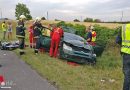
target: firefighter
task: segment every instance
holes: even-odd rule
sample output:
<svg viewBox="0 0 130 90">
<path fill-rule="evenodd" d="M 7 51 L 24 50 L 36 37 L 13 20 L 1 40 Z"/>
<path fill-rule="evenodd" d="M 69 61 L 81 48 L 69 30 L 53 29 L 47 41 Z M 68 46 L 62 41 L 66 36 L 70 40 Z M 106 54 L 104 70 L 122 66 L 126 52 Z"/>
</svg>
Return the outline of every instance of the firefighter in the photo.
<svg viewBox="0 0 130 90">
<path fill-rule="evenodd" d="M 95 40 L 96 42 L 96 35 L 97 35 L 95 30 L 94 32 L 94 27 L 90 28 L 92 29 L 92 38 L 91 42 L 92 46 L 95 46 L 96 45 Z"/>
<path fill-rule="evenodd" d="M 35 43 L 33 33 L 33 26 L 32 25 L 30 26 L 28 32 L 29 30 L 29 38 L 30 48 L 34 48 L 35 47 Z"/>
<path fill-rule="evenodd" d="M 62 28 L 60 26 L 58 27 L 54 27 L 51 33 L 51 41 L 50 52 L 50 56 L 53 57 L 53 55 L 56 59 L 57 55 L 58 49 L 60 41 L 63 36 L 63 32 L 64 33 Z"/>
<path fill-rule="evenodd" d="M 96 31 L 92 31 L 92 42 L 95 42 L 96 40 Z"/>
<path fill-rule="evenodd" d="M 25 44 L 25 31 L 26 27 L 25 29 L 24 24 L 26 17 L 24 15 L 20 15 L 18 23 L 16 29 L 16 37 L 18 38 L 19 42 L 20 55 L 21 55 L 25 54 L 24 50 Z"/>
<path fill-rule="evenodd" d="M 33 25 L 33 34 L 34 32 L 33 36 L 34 34 L 34 39 L 36 43 L 36 46 L 34 52 L 36 54 L 38 54 L 38 50 L 40 49 L 41 45 L 40 41 L 40 37 L 42 34 L 42 30 L 47 27 L 42 26 L 41 22 L 41 18 L 40 17 L 36 17 L 36 19 Z"/>
</svg>

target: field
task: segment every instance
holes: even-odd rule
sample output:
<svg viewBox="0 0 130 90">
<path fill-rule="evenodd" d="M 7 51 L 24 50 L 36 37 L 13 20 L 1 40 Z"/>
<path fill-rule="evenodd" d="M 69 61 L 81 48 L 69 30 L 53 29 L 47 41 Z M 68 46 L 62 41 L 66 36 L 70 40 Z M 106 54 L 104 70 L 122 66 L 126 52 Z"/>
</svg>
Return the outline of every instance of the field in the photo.
<svg viewBox="0 0 130 90">
<path fill-rule="evenodd" d="M 122 68 L 122 63 L 120 53 L 119 46 L 114 43 L 114 37 L 113 40 L 106 46 L 105 50 L 102 56 L 97 58 L 97 63 L 95 66 L 85 65 L 74 66 L 68 65 L 66 61 L 53 58 L 49 57 L 48 53 L 40 53 L 40 54 L 36 56 L 33 51 L 35 51 L 34 50 L 27 47 L 26 50 L 26 55 L 22 56 L 19 56 L 18 54 L 18 50 L 15 50 L 16 54 L 26 62 L 31 67 L 38 72 L 41 76 L 45 78 L 51 83 L 56 86 L 59 90 L 122 90 L 123 77 Z M 105 25 L 110 28 L 114 28 L 118 26 L 118 24 L 102 24 L 104 27 Z M 15 36 L 15 28 L 16 24 L 17 23 L 13 22 L 13 31 L 14 29 L 13 37 L 14 41 L 16 39 Z M 49 23 L 56 23 L 53 21 L 45 21 L 42 23 L 46 25 Z M 28 44 L 28 34 L 27 32 L 26 39 L 26 44 Z M 91 24 L 89 23 L 83 23 L 87 26 Z M 2 38 L 2 33 L 0 30 L 0 38 Z M 26 22 L 26 26 L 29 26 L 30 21 L 27 24 Z"/>
<path fill-rule="evenodd" d="M 85 25 L 87 27 L 91 25 L 97 24 L 105 27 L 111 28 L 115 28 L 119 26 L 121 26 L 121 24 L 109 23 L 98 23 L 84 22 L 73 22 L 67 21 L 66 23 L 79 24 Z M 48 22 L 51 23 L 58 23 L 60 21 L 50 21 L 44 20 L 43 22 L 44 24 L 48 24 Z"/>
</svg>

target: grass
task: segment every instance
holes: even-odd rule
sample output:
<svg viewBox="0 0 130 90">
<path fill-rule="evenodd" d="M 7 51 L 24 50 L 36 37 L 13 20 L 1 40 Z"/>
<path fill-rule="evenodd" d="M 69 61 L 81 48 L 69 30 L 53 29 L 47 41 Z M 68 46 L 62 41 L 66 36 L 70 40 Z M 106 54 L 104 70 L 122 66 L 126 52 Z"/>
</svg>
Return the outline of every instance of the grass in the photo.
<svg viewBox="0 0 130 90">
<path fill-rule="evenodd" d="M 122 70 L 122 64 L 118 46 L 114 45 L 114 39 L 106 48 L 106 49 L 102 56 L 97 58 L 97 64 L 94 66 L 84 65 L 74 66 L 68 65 L 66 61 L 53 58 L 49 57 L 48 53 L 41 53 L 38 55 L 34 55 L 33 51 L 34 50 L 27 47 L 26 50 L 26 55 L 20 56 L 18 54 L 18 50 L 15 50 L 16 54 L 26 62 L 32 69 L 36 70 L 39 74 L 40 75 L 45 78 L 51 83 L 56 86 L 59 90 L 122 90 L 123 77 Z M 115 80 L 114 82 L 110 81 L 114 79 Z M 27 43 L 28 43 L 28 39 L 26 38 Z M 14 23 L 14 28 L 16 24 Z M 15 40 L 15 36 L 14 34 L 14 38 Z M 28 22 L 27 25 L 29 24 Z M 1 32 L 0 35 L 1 37 Z M 15 30 L 15 28 L 13 29 Z M 15 33 L 15 31 L 13 32 Z M 47 26 L 47 23 L 46 24 Z"/>
<path fill-rule="evenodd" d="M 49 57 L 48 53 L 42 53 L 36 56 L 34 54 L 32 49 L 27 48 L 26 50 L 27 55 L 22 56 L 21 58 L 35 70 L 43 77 L 47 79 L 53 84 L 57 86 L 60 90 L 121 90 L 122 86 L 122 75 L 120 63 L 122 63 L 118 60 L 116 60 L 117 58 L 113 56 L 109 56 L 107 55 L 111 52 L 106 53 L 100 58 L 98 58 L 98 62 L 96 66 L 89 66 L 85 65 L 75 66 L 68 65 L 66 61 L 61 60 Z M 115 80 L 115 82 L 111 82 L 108 80 L 113 79 Z M 104 82 L 100 81 L 102 80 L 106 80 Z"/>
</svg>

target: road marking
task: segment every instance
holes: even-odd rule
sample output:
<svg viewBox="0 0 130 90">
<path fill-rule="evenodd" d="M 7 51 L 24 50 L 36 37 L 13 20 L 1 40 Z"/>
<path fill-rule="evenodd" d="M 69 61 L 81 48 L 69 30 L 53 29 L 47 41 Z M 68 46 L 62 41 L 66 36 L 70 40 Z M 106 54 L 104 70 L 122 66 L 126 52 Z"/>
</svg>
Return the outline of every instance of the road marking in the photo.
<svg viewBox="0 0 130 90">
<path fill-rule="evenodd" d="M 10 87 L 0 87 L 3 89 L 12 88 Z"/>
</svg>

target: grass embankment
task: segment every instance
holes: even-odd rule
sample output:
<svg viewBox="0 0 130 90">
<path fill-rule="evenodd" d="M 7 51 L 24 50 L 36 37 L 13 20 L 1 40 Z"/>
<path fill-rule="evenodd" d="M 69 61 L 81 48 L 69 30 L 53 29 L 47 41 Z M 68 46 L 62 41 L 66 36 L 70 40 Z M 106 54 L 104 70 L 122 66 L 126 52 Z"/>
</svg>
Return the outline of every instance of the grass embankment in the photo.
<svg viewBox="0 0 130 90">
<path fill-rule="evenodd" d="M 66 61 L 61 60 L 49 57 L 48 53 L 41 53 L 38 55 L 34 55 L 33 50 L 29 48 L 26 48 L 26 55 L 20 56 L 20 57 L 43 77 L 48 79 L 51 83 L 55 85 L 61 90 L 122 90 L 123 76 L 121 67 L 121 59 L 119 51 L 119 49 L 114 43 L 114 39 L 106 48 L 105 52 L 103 53 L 102 57 L 97 58 L 97 64 L 94 66 L 82 65 L 78 66 L 74 66 L 68 65 Z M 18 51 L 16 50 L 15 51 L 18 55 Z M 2 34 L 3 33 L 0 33 L 0 38 Z M 14 22 L 14 26 L 16 25 Z M 15 40 L 15 36 L 14 34 L 14 38 Z M 27 41 L 29 40 L 27 39 L 26 39 Z M 15 34 L 15 31 L 14 32 Z"/>
</svg>

